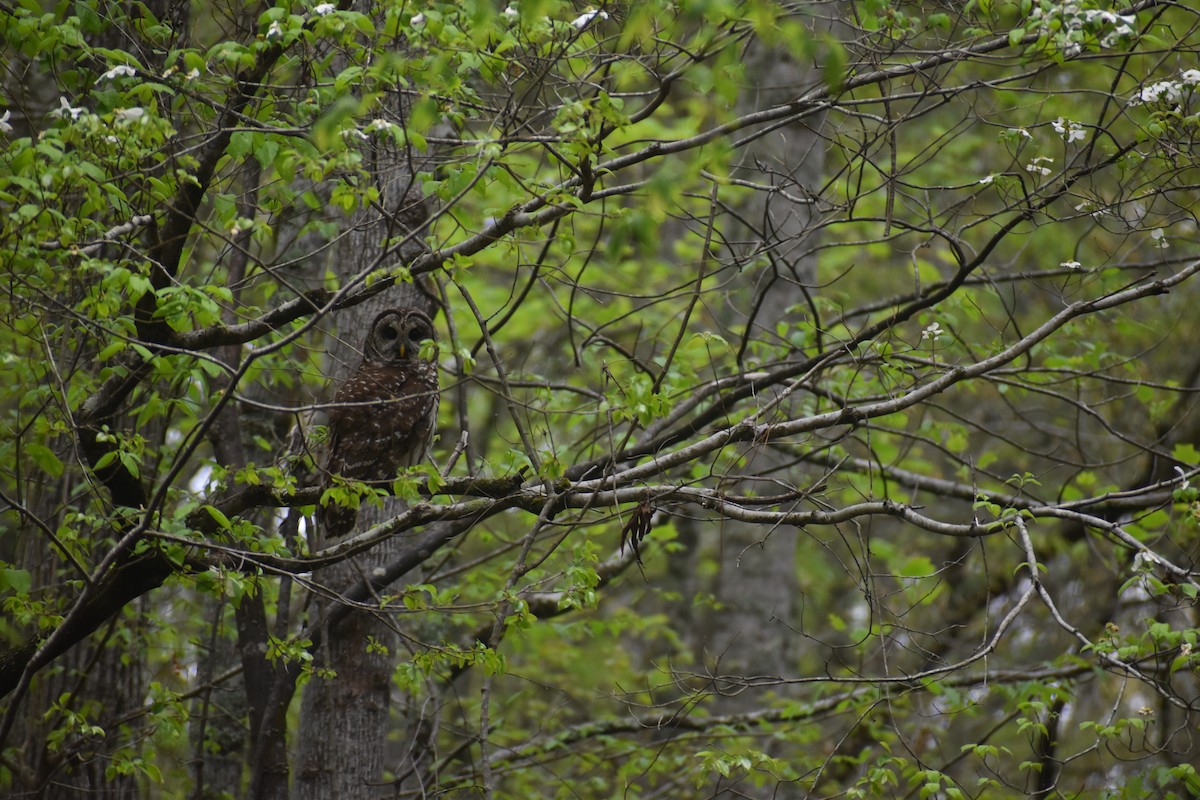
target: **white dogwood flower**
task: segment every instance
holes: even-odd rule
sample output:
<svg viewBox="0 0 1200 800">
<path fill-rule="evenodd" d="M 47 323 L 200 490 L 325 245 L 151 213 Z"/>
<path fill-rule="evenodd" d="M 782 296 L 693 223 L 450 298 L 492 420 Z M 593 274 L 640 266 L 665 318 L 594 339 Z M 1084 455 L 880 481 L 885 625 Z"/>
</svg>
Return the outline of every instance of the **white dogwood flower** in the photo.
<svg viewBox="0 0 1200 800">
<path fill-rule="evenodd" d="M 1026 171 L 1044 176 L 1048 176 L 1052 171 L 1050 167 L 1046 166 L 1042 163 L 1052 163 L 1054 159 L 1047 156 L 1037 156 L 1031 162 L 1025 166 Z"/>
<path fill-rule="evenodd" d="M 1178 488 L 1183 491 L 1186 491 L 1190 486 L 1190 480 L 1188 479 L 1186 471 L 1180 465 L 1175 465 L 1174 469 L 1179 475 L 1181 484 Z"/>
<path fill-rule="evenodd" d="M 144 118 L 146 113 L 144 109 L 139 107 L 126 108 L 119 108 L 114 111 L 114 120 L 119 123 L 123 124 L 127 124 L 139 121 Z"/>
<path fill-rule="evenodd" d="M 132 67 L 125 65 L 120 65 L 110 69 L 101 75 L 101 80 L 111 80 L 119 77 L 126 76 L 131 77 L 135 76 L 136 72 Z"/>
<path fill-rule="evenodd" d="M 1085 139 L 1087 135 L 1085 130 L 1081 124 L 1074 121 L 1060 117 L 1052 123 L 1054 130 L 1069 143 Z"/>
<path fill-rule="evenodd" d="M 1152 103 L 1164 98 L 1171 102 L 1176 102 L 1181 98 L 1180 85 L 1174 81 L 1161 81 L 1142 88 L 1138 94 L 1135 102 L 1146 103 Z"/>
<path fill-rule="evenodd" d="M 596 9 L 589 9 L 569 23 L 576 29 L 581 30 L 587 27 L 594 19 L 598 18 L 605 21 L 609 16 L 606 12 Z"/>
<path fill-rule="evenodd" d="M 50 112 L 49 116 L 53 117 L 64 118 L 68 117 L 72 120 L 76 120 L 85 110 L 81 107 L 71 107 L 65 96 L 60 96 L 60 107 Z"/>
</svg>

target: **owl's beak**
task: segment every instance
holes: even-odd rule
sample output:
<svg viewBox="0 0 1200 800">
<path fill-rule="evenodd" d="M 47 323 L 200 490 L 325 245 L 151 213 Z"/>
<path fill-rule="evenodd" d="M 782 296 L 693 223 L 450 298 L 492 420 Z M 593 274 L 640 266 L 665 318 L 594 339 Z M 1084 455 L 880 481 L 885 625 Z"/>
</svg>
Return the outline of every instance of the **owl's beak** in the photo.
<svg viewBox="0 0 1200 800">
<path fill-rule="evenodd" d="M 398 355 L 400 359 L 406 358 L 406 346 L 403 340 L 401 340 L 398 345 Z"/>
</svg>

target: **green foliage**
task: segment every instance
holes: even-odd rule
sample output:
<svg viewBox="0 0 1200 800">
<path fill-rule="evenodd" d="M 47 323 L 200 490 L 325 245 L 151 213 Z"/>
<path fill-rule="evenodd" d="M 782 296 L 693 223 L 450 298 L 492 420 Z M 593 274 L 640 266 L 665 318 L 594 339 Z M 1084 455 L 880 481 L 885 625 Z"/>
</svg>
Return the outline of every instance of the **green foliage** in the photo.
<svg viewBox="0 0 1200 800">
<path fill-rule="evenodd" d="M 217 700 L 237 738 L 262 729 L 228 698 L 271 679 L 284 688 L 357 679 L 318 657 L 321 604 L 337 596 L 387 623 L 349 649 L 387 665 L 401 729 L 422 729 L 422 790 L 507 797 L 662 796 L 671 792 L 926 797 L 1017 796 L 1055 769 L 1062 792 L 1105 773 L 1126 797 L 1197 793 L 1195 769 L 1156 762 L 1194 725 L 1200 501 L 1194 395 L 1195 140 L 1200 111 L 1194 18 L 1183 5 L 1136 11 L 1102 0 L 939 4 L 870 0 L 836 10 L 756 0 L 380 4 L 190 5 L 183 16 L 86 0 L 54 7 L 25 1 L 0 10 L 6 59 L 0 90 L 0 642 L 19 667 L 60 631 L 81 631 L 11 695 L 0 787 L 29 792 L 27 754 L 48 753 L 52 779 L 75 787 L 74 763 L 148 793 L 201 794 L 184 765 L 219 751 Z M 374 293 L 438 306 L 438 337 L 419 352 L 439 364 L 443 389 L 434 459 L 369 484 L 321 475 L 329 378 L 352 367 L 363 342 L 352 317 Z M 357 552 L 319 538 L 312 511 L 335 504 L 395 523 Z M 739 579 L 759 554 L 789 560 L 767 604 Z M 378 552 L 409 565 L 400 583 L 379 586 Z M 109 661 L 123 669 L 124 695 L 98 673 Z M 420 512 L 400 519 L 393 497 Z M 749 629 L 722 640 L 731 619 Z"/>
</svg>

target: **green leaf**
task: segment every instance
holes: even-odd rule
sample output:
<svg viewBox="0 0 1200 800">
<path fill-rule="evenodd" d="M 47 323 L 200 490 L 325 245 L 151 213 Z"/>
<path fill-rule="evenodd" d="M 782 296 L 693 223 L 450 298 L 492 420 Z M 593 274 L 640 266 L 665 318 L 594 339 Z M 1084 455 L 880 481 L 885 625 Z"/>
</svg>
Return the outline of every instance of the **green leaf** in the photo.
<svg viewBox="0 0 1200 800">
<path fill-rule="evenodd" d="M 64 471 L 64 466 L 60 459 L 46 446 L 38 444 L 30 444 L 25 447 L 25 452 L 30 456 L 40 469 L 52 477 L 57 478 L 61 477 Z"/>
<path fill-rule="evenodd" d="M 232 526 L 231 520 L 225 514 L 215 507 L 211 505 L 204 505 L 205 510 L 218 524 L 223 530 L 229 530 Z"/>
<path fill-rule="evenodd" d="M 831 93 L 836 94 L 840 92 L 845 81 L 847 57 L 845 49 L 840 42 L 831 36 L 826 36 L 823 41 L 824 47 L 824 62 L 822 68 L 822 75 L 826 86 Z"/>
<path fill-rule="evenodd" d="M 27 595 L 30 591 L 32 587 L 32 575 L 28 570 L 7 567 L 0 570 L 0 589 L 10 589 L 19 594 Z"/>
</svg>

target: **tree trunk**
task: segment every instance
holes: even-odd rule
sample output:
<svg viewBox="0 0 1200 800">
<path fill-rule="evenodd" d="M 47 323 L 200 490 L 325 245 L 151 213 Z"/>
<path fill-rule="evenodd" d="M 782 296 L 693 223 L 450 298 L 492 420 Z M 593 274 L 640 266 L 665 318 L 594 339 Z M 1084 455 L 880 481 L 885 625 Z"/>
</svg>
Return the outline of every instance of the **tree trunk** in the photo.
<svg viewBox="0 0 1200 800">
<path fill-rule="evenodd" d="M 721 695 L 712 707 L 713 713 L 733 713 L 763 707 L 762 693 L 746 689 L 745 677 L 786 675 L 793 663 L 795 600 L 798 594 L 796 558 L 799 531 L 791 526 L 765 530 L 761 525 L 723 519 L 716 528 L 695 518 L 683 524 L 681 534 L 692 550 L 694 566 L 699 559 L 713 559 L 718 567 L 707 587 L 718 604 L 696 616 L 692 634 L 695 649 L 704 656 L 707 670 L 717 677 L 713 688 Z M 757 191 L 737 216 L 747 222 L 728 236 L 738 242 L 746 282 L 729 292 L 720 320 L 748 370 L 751 342 L 778 347 L 776 323 L 781 320 L 796 321 L 803 313 L 792 308 L 805 305 L 807 288 L 815 281 L 815 206 L 802 200 L 813 196 L 824 167 L 823 149 L 815 129 L 822 120 L 810 118 L 778 127 L 750 144 L 732 177 L 772 188 Z M 753 84 L 744 94 L 741 112 L 795 100 L 819 79 L 813 67 L 798 64 L 781 51 L 758 47 L 747 54 L 746 75 Z M 807 480 L 787 469 L 785 459 L 765 443 L 754 443 L 744 451 L 746 463 L 728 491 L 766 496 L 802 489 Z M 741 784 L 720 796 L 774 797 L 778 787 L 767 784 L 760 791 Z M 789 416 L 786 401 L 774 414 Z M 692 575 L 704 574 L 693 566 Z"/>
<path fill-rule="evenodd" d="M 336 678 L 313 677 L 305 686 L 302 703 L 296 795 L 301 800 L 323 800 L 361 797 L 385 776 L 393 678 L 398 640 L 393 621 L 386 612 L 358 610 L 337 625 L 323 629 L 323 643 L 316 656 L 315 667 L 334 671 Z M 421 251 L 418 244 L 409 242 L 394 259 L 383 263 L 385 240 L 421 227 L 426 212 L 408 165 L 414 163 L 403 153 L 381 148 L 375 151 L 376 181 L 389 214 L 386 218 L 373 211 L 358 214 L 352 221 L 355 229 L 341 240 L 336 252 L 335 271 L 344 282 L 368 267 L 408 261 Z M 417 305 L 433 315 L 433 302 L 417 285 L 401 283 L 337 315 L 337 336 L 330 341 L 328 373 L 336 386 L 360 363 L 362 339 L 375 316 L 386 307 Z M 358 556 L 314 573 L 314 579 L 334 593 L 342 592 L 392 561 L 402 542 L 394 538 Z M 402 502 L 391 498 L 379 508 L 364 503 L 358 514 L 356 533 L 387 519 L 405 508 Z M 339 600 L 322 597 L 314 604 L 322 619 Z M 315 546 L 323 545 L 323 531 L 317 531 Z"/>
</svg>

